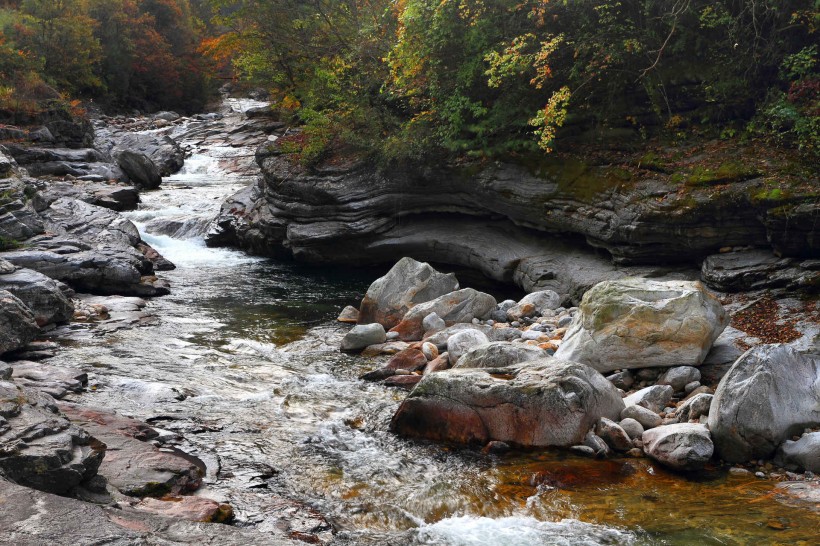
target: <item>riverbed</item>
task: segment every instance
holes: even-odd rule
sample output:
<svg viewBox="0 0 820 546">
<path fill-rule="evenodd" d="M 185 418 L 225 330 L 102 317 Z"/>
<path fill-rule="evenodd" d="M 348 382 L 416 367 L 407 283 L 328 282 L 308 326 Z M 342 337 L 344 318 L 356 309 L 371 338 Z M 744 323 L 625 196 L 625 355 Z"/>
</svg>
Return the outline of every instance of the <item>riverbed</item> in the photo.
<svg viewBox="0 0 820 546">
<path fill-rule="evenodd" d="M 88 391 L 73 398 L 85 405 L 103 407 L 150 422 L 178 447 L 202 460 L 207 466 L 206 486 L 199 494 L 233 505 L 237 524 L 263 534 L 275 529 L 310 535 L 330 544 L 520 545 L 565 544 L 815 544 L 820 513 L 782 503 L 773 492 L 775 482 L 715 468 L 690 478 L 670 473 L 643 459 L 590 460 L 559 451 L 494 455 L 398 438 L 387 432 L 389 420 L 406 392 L 360 381 L 357 376 L 378 366 L 371 360 L 338 352 L 339 342 L 347 328 L 334 320 L 342 306 L 356 303 L 382 269 L 348 270 L 330 266 L 315 268 L 287 261 L 252 257 L 235 250 L 206 248 L 203 236 L 225 197 L 254 181 L 253 148 L 221 146 L 181 132 L 182 144 L 192 149 L 183 171 L 165 179 L 160 190 L 143 194 L 140 209 L 127 215 L 139 226 L 144 239 L 178 267 L 161 275 L 172 283 L 172 295 L 152 300 L 147 309 L 157 317 L 157 324 L 99 336 L 90 330 L 63 337 L 62 363 L 91 371 Z M 233 101 L 231 117 L 256 103 Z"/>
</svg>

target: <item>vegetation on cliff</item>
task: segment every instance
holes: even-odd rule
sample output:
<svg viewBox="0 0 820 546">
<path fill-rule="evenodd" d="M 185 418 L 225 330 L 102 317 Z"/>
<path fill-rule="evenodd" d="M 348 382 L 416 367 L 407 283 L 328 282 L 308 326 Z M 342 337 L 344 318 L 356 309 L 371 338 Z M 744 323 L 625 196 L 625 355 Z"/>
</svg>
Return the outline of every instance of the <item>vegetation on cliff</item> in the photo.
<svg viewBox="0 0 820 546">
<path fill-rule="evenodd" d="M 378 153 L 382 158 L 415 159 L 433 154 L 499 158 L 548 150 L 573 142 L 606 139 L 645 138 L 658 133 L 702 134 L 724 137 L 760 136 L 812 156 L 818 154 L 820 95 L 817 56 L 818 3 L 813 0 L 747 0 L 605 1 L 465 0 L 337 0 L 252 2 L 245 0 L 213 0 L 223 32 L 203 49 L 215 58 L 231 60 L 241 76 L 275 91 L 276 107 L 306 123 L 304 162 L 315 161 L 334 146 L 353 146 Z"/>
</svg>

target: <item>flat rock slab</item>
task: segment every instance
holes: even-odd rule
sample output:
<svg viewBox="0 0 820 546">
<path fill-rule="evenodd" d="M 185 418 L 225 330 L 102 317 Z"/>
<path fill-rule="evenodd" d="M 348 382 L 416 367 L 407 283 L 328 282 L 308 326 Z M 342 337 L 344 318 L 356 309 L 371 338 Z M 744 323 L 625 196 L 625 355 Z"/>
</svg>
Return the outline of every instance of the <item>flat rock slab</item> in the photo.
<svg viewBox="0 0 820 546">
<path fill-rule="evenodd" d="M 124 494 L 132 496 L 161 496 L 193 491 L 200 487 L 205 471 L 205 463 L 178 451 L 173 452 L 162 450 L 145 441 L 157 435 L 151 427 L 139 421 L 100 410 L 80 407 L 70 404 L 61 404 L 62 411 L 77 425 L 83 428 L 107 446 L 106 455 L 98 472 L 111 484 Z"/>
<path fill-rule="evenodd" d="M 132 506 L 135 510 L 181 519 L 198 522 L 204 522 L 223 523 L 231 519 L 233 515 L 233 510 L 229 505 L 219 503 L 213 500 L 205 498 L 188 496 L 189 497 L 180 497 L 168 498 L 161 500 L 149 497 L 141 500 Z"/>
<path fill-rule="evenodd" d="M 4 543 L 20 546 L 74 546 L 78 544 L 104 544 L 114 546 L 181 544 L 196 544 L 202 546 L 283 546 L 303 543 L 288 540 L 273 528 L 261 534 L 228 526 L 194 522 L 155 515 L 131 509 L 113 509 L 41 492 L 0 480 L 0 527 L 3 531 L 2 539 Z"/>
<path fill-rule="evenodd" d="M 46 393 L 57 399 L 61 399 L 71 392 L 81 392 L 88 383 L 88 374 L 79 369 L 53 366 L 27 361 L 16 361 L 12 363 L 13 369 L 13 377 L 18 384 L 37 389 Z"/>
</svg>

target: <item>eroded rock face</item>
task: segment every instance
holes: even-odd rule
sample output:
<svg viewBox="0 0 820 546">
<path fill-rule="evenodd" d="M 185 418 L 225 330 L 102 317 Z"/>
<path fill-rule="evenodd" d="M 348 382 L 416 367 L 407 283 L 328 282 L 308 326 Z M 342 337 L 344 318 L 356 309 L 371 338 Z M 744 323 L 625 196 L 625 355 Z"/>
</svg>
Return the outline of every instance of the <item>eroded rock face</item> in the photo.
<svg viewBox="0 0 820 546">
<path fill-rule="evenodd" d="M 645 452 L 648 456 L 673 469 L 690 471 L 702 468 L 712 457 L 714 450 L 714 446 L 706 425 L 684 423 L 686 424 L 672 424 L 651 429 L 644 432 L 642 437 Z"/>
<path fill-rule="evenodd" d="M 0 354 L 21 348 L 33 340 L 39 331 L 35 316 L 17 297 L 5 290 L 0 290 Z"/>
<path fill-rule="evenodd" d="M 69 321 L 73 315 L 74 307 L 61 288 L 54 280 L 36 271 L 25 269 L 20 269 L 8 274 L 0 274 L 0 289 L 8 291 L 20 299 L 34 314 L 36 323 L 40 326 Z"/>
<path fill-rule="evenodd" d="M 494 440 L 524 447 L 570 446 L 582 443 L 588 431 L 603 417 L 617 420 L 624 405 L 617 389 L 597 372 L 585 365 L 552 358 L 540 360 L 499 369 L 454 369 L 426 375 L 402 404 L 391 422 L 391 430 L 401 435 L 462 444 L 484 444 Z"/>
<path fill-rule="evenodd" d="M 771 456 L 783 441 L 805 428 L 820 425 L 820 357 L 799 353 L 784 344 L 755 346 L 740 357 L 720 382 L 711 404 L 708 422 L 718 455 L 727 462 L 742 462 Z"/>
<path fill-rule="evenodd" d="M 32 389 L 27 389 L 9 381 L 0 381 L 0 474 L 12 482 L 43 491 L 59 494 L 64 494 L 95 476 L 103 458 L 105 446 L 96 441 L 84 430 L 73 425 L 60 413 L 51 397 Z"/>
<path fill-rule="evenodd" d="M 428 264 L 419 262 L 410 258 L 401 258 L 385 276 L 378 279 L 370 286 L 359 308 L 359 324 L 379 323 L 387 329 L 395 327 L 410 309 L 417 304 L 427 302 L 458 289 L 458 282 L 454 275 L 440 273 Z"/>
<path fill-rule="evenodd" d="M 399 333 L 401 339 L 407 341 L 421 340 L 425 332 L 424 319 L 433 312 L 444 320 L 446 324 L 469 323 L 475 318 L 486 318 L 497 305 L 496 300 L 490 295 L 471 288 L 467 288 L 443 295 L 431 301 L 417 304 L 406 313 L 399 324 L 391 330 Z"/>
<path fill-rule="evenodd" d="M 39 213 L 46 227 L 51 233 L 29 240 L 25 249 L 14 250 L 3 254 L 4 258 L 18 266 L 35 270 L 53 279 L 62 281 L 79 290 L 105 295 L 116 294 L 138 296 L 151 296 L 168 294 L 169 288 L 152 277 L 154 270 L 153 263 L 135 248 L 141 241 L 138 230 L 134 224 L 113 211 L 75 200 L 62 198 L 55 201 L 46 209 Z"/>
<path fill-rule="evenodd" d="M 698 366 L 702 363 L 713 343 L 729 322 L 721 303 L 698 282 L 672 281 L 662 282 L 635 278 L 600 283 L 585 294 L 577 314 L 556 354 L 557 357 L 585 363 L 601 372 L 649 367 Z"/>
</svg>

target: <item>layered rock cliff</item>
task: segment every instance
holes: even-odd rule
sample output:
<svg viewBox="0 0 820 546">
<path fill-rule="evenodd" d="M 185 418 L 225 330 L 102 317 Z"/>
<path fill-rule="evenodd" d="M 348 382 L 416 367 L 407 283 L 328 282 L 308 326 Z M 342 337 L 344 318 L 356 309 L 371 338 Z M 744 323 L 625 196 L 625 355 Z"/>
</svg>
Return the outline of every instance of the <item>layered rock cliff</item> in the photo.
<svg viewBox="0 0 820 546">
<path fill-rule="evenodd" d="M 472 267 L 497 280 L 516 283 L 526 289 L 549 288 L 573 297 L 598 281 L 628 274 L 665 275 L 671 268 L 688 276 L 709 255 L 739 247 L 764 247 L 779 255 L 793 257 L 815 283 L 818 269 L 804 259 L 820 256 L 820 204 L 816 171 L 776 180 L 770 174 L 788 163 L 781 158 L 763 165 L 732 156 L 734 151 L 694 149 L 687 152 L 695 159 L 679 159 L 674 154 L 625 157 L 615 163 L 602 156 L 581 160 L 578 156 L 549 159 L 533 166 L 496 163 L 456 168 L 417 166 L 411 169 L 377 169 L 361 162 L 307 169 L 293 156 L 276 146 L 260 148 L 256 156 L 264 174 L 257 183 L 226 202 L 209 238 L 209 245 L 236 245 L 262 255 L 286 251 L 305 261 L 358 264 L 393 260 L 406 254 L 424 260 Z"/>
</svg>

